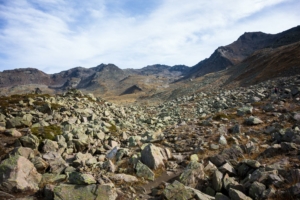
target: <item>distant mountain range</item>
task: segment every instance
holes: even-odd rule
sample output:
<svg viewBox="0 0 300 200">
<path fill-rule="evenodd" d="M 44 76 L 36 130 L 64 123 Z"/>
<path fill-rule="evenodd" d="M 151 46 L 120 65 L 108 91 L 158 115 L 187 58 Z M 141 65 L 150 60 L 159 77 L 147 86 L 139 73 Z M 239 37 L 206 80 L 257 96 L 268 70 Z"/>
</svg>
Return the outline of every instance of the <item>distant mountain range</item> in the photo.
<svg viewBox="0 0 300 200">
<path fill-rule="evenodd" d="M 227 69 L 230 77 L 226 82 L 238 81 L 242 84 L 253 84 L 276 76 L 300 73 L 300 55 L 300 25 L 286 31 L 276 34 L 268 34 L 260 32 L 249 32 L 242 35 L 235 41 L 228 45 L 217 48 L 210 57 L 201 61 L 193 67 L 182 65 L 169 66 L 160 64 L 150 65 L 140 69 L 121 69 L 113 64 L 101 64 L 95 67 L 89 68 L 77 67 L 54 74 L 47 74 L 37 69 L 27 68 L 0 71 L 0 88 L 5 88 L 32 84 L 45 86 L 56 91 L 64 90 L 68 88 L 72 88 L 83 89 L 89 91 L 97 91 L 98 93 L 118 95 L 119 94 L 127 94 L 128 92 L 153 91 L 159 88 L 168 88 L 172 83 L 184 81 L 203 76 L 210 73 L 217 72 Z M 148 86 L 152 84 L 152 88 Z"/>
</svg>

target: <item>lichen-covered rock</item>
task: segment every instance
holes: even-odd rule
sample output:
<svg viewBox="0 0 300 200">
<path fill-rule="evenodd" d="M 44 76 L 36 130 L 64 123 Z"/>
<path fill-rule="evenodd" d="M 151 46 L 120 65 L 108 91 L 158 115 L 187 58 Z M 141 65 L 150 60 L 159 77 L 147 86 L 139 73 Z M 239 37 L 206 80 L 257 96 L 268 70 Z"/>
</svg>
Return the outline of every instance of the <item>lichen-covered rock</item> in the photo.
<svg viewBox="0 0 300 200">
<path fill-rule="evenodd" d="M 154 174 L 152 170 L 146 165 L 139 161 L 138 161 L 136 165 L 136 175 L 140 177 L 144 177 L 146 179 L 150 180 L 154 180 Z"/>
<path fill-rule="evenodd" d="M 191 199 L 194 195 L 193 191 L 186 189 L 186 187 L 181 183 L 177 181 L 172 182 L 174 183 L 168 185 L 164 190 L 163 193 L 166 199 L 171 200 L 182 200 Z"/>
<path fill-rule="evenodd" d="M 117 194 L 115 186 L 112 184 L 106 184 L 98 185 L 94 184 L 90 185 L 78 185 L 64 184 L 60 184 L 54 188 L 54 200 L 62 200 L 79 199 L 77 200 L 83 199 L 104 200 L 114 200 L 117 198 L 118 194 Z"/>
<path fill-rule="evenodd" d="M 3 161 L 0 165 L 0 190 L 11 193 L 21 193 L 32 194 L 36 193 L 39 189 L 38 185 L 41 180 L 42 176 L 37 172 L 35 167 L 34 166 L 29 160 L 22 156 L 16 155 L 15 155 Z"/>
<path fill-rule="evenodd" d="M 39 140 L 36 136 L 32 134 L 29 134 L 20 138 L 19 139 L 24 147 L 28 147 L 33 149 L 37 149 L 39 145 Z"/>
<path fill-rule="evenodd" d="M 77 172 L 72 172 L 68 174 L 68 181 L 73 184 L 82 185 L 86 185 L 95 184 L 96 182 L 95 178 L 90 174 L 84 174 Z"/>
<path fill-rule="evenodd" d="M 180 179 L 180 182 L 187 186 L 195 187 L 200 179 L 204 179 L 204 174 L 205 176 L 204 169 L 204 168 L 202 164 L 195 161 L 191 161 L 180 176 L 179 181 Z"/>
</svg>

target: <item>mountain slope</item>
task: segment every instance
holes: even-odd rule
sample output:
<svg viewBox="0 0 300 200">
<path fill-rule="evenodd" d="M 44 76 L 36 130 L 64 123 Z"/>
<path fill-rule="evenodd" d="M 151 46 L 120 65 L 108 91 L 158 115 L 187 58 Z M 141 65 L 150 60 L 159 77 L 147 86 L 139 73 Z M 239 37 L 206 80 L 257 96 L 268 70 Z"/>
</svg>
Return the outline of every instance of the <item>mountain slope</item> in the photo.
<svg viewBox="0 0 300 200">
<path fill-rule="evenodd" d="M 193 66 L 188 74 L 185 78 L 197 77 L 202 76 L 209 73 L 218 71 L 226 69 L 227 67 L 231 67 L 239 63 L 252 54 L 256 51 L 265 48 L 274 48 L 294 43 L 295 42 L 300 41 L 300 26 L 298 26 L 281 33 L 275 34 L 268 34 L 260 32 L 255 32 L 245 33 L 237 39 L 238 40 L 226 46 L 219 47 L 209 58 L 204 60 Z"/>
<path fill-rule="evenodd" d="M 283 77 L 292 76 L 300 73 L 300 41 L 295 43 L 275 48 L 268 48 L 257 51 L 251 56 L 246 59 L 240 64 L 232 68 L 227 72 L 232 76 L 227 80 L 227 84 L 234 84 L 238 83 L 239 86 L 246 86 L 258 83 L 267 80 L 278 77 Z"/>
</svg>

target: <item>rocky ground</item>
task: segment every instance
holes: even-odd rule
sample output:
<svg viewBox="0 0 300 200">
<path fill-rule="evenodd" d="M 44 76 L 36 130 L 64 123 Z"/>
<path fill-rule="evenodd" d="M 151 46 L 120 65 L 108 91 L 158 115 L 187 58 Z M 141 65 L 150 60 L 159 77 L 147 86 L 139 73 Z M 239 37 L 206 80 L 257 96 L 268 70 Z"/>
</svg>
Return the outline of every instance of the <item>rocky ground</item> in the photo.
<svg viewBox="0 0 300 200">
<path fill-rule="evenodd" d="M 53 199 L 57 200 L 80 199 L 175 199 L 225 200 L 230 199 L 300 199 L 300 126 L 300 77 L 293 77 L 276 79 L 245 88 L 210 90 L 164 102 L 157 106 L 141 105 L 121 106 L 96 98 L 92 94 L 84 95 L 79 91 L 73 90 L 60 95 L 52 96 L 44 94 L 36 95 L 16 95 L 0 98 L 0 199 Z M 274 87 L 278 87 L 278 92 L 274 94 Z"/>
</svg>

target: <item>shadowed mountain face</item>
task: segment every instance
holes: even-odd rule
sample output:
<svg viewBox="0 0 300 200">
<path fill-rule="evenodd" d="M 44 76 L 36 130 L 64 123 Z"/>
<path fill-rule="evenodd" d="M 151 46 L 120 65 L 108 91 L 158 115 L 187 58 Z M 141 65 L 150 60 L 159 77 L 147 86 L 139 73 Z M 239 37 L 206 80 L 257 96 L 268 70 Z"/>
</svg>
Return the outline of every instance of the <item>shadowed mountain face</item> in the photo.
<svg viewBox="0 0 300 200">
<path fill-rule="evenodd" d="M 300 73 L 300 41 L 295 43 L 275 48 L 267 48 L 257 51 L 242 62 L 238 65 L 231 68 L 227 73 L 232 75 L 227 81 L 227 83 L 239 83 L 239 86 L 246 86 L 258 83 L 267 80 L 281 76 L 292 76 Z"/>
<path fill-rule="evenodd" d="M 199 62 L 199 63 L 192 67 L 189 73 L 185 78 L 197 77 L 202 76 L 209 73 L 219 71 L 238 64 L 256 51 L 265 48 L 275 48 L 286 45 L 291 44 L 300 40 L 300 26 L 296 27 L 278 34 L 266 34 L 261 32 L 257 32 L 245 33 L 237 39 L 238 40 L 226 46 L 219 47 L 209 58 Z"/>
<path fill-rule="evenodd" d="M 0 73 L 0 87 L 10 87 L 20 85 L 36 84 L 49 85 L 52 83 L 50 76 L 41 71 L 37 69 L 31 68 L 25 68 L 27 69 L 22 69 L 6 70 Z"/>
</svg>

